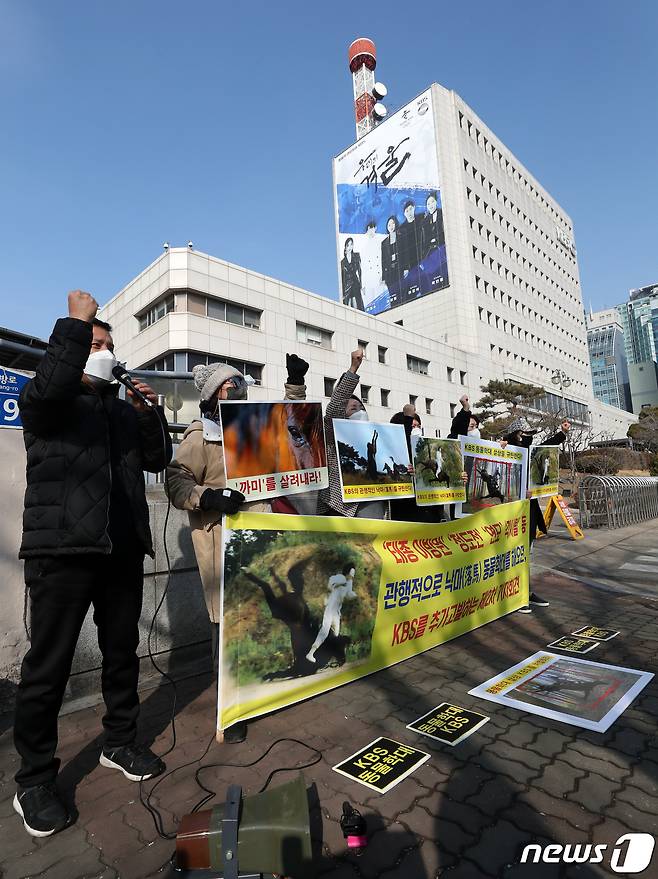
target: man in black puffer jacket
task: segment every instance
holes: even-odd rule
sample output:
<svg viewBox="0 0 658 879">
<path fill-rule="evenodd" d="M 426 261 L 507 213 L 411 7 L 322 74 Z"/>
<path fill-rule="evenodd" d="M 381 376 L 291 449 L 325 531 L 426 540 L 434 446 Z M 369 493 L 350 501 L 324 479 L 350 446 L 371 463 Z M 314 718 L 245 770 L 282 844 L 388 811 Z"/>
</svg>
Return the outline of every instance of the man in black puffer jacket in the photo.
<svg viewBox="0 0 658 879">
<path fill-rule="evenodd" d="M 91 604 L 102 656 L 102 691 L 107 710 L 103 720 L 105 739 L 100 764 L 120 770 L 133 781 L 161 774 L 165 765 L 148 749 L 135 746 L 138 699 L 138 625 L 142 602 L 144 555 L 153 555 L 143 471 L 162 472 L 171 459 L 171 444 L 163 411 L 133 398 L 131 403 L 119 399 L 111 371 L 116 364 L 109 325 L 95 319 L 98 303 L 86 292 L 69 293 L 69 317 L 58 320 L 35 376 L 24 388 L 19 402 L 27 454 L 27 483 L 20 555 L 25 561 L 25 576 L 31 604 L 31 645 L 23 661 L 15 713 L 14 740 L 21 759 L 14 805 L 30 835 L 47 836 L 67 826 L 70 817 L 57 794 L 57 721 L 80 629 Z M 152 403 L 157 398 L 147 384 L 133 383 Z"/>
</svg>

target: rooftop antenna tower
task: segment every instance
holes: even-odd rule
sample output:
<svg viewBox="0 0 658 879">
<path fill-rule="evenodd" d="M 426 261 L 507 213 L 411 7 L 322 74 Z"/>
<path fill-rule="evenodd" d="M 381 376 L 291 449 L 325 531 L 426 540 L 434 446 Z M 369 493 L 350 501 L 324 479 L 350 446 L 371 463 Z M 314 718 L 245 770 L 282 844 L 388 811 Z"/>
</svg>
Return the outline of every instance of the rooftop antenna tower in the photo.
<svg viewBox="0 0 658 879">
<path fill-rule="evenodd" d="M 376 48 L 374 42 L 367 38 L 358 38 L 349 46 L 348 53 L 349 65 L 353 80 L 354 103 L 356 130 L 356 140 L 360 139 L 386 117 L 387 109 L 381 101 L 387 94 L 387 89 L 383 84 L 375 81 L 374 73 L 376 66 Z"/>
</svg>

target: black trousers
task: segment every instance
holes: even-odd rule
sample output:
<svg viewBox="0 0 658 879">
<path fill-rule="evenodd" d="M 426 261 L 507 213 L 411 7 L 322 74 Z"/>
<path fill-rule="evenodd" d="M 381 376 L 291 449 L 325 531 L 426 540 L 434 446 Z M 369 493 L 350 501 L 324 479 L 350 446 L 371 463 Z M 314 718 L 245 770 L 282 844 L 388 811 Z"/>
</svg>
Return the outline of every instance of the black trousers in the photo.
<svg viewBox="0 0 658 879">
<path fill-rule="evenodd" d="M 16 783 L 25 787 L 55 780 L 60 762 L 55 756 L 58 741 L 57 722 L 80 630 L 89 607 L 93 605 L 99 645 L 102 655 L 102 692 L 107 710 L 102 720 L 105 734 L 105 747 L 112 748 L 131 743 L 135 738 L 139 704 L 137 689 L 139 666 L 137 651 L 143 588 L 143 552 L 135 552 L 130 554 L 55 556 L 26 560 L 25 576 L 30 595 L 31 617 L 31 645 L 23 661 L 15 711 L 14 734 L 15 747 L 21 758 L 21 767 L 16 776 Z"/>
</svg>

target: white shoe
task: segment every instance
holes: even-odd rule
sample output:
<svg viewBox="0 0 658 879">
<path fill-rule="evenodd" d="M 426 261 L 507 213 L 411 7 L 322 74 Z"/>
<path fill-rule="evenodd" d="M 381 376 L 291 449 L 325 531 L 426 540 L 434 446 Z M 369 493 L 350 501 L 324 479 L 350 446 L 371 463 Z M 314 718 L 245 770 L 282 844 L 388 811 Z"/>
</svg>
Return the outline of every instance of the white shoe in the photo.
<svg viewBox="0 0 658 879">
<path fill-rule="evenodd" d="M 316 660 L 312 652 L 310 650 L 309 653 L 306 655 L 306 659 L 311 662 L 315 664 Z"/>
</svg>

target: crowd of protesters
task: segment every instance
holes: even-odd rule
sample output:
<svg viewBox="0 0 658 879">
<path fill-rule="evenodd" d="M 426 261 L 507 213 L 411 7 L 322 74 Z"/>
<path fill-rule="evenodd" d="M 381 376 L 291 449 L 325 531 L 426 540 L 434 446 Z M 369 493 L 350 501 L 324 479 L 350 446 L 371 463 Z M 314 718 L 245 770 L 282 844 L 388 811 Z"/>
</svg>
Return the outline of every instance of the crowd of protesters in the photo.
<svg viewBox="0 0 658 879">
<path fill-rule="evenodd" d="M 31 836 L 48 836 L 66 827 L 72 819 L 57 790 L 57 722 L 80 630 L 89 606 L 93 606 L 102 660 L 102 691 L 107 711 L 103 718 L 104 741 L 98 762 L 138 782 L 163 773 L 165 764 L 147 747 L 136 744 L 139 622 L 142 602 L 144 556 L 153 554 L 143 472 L 167 472 L 166 487 L 173 506 L 187 511 L 216 651 L 220 612 L 219 597 L 222 516 L 240 511 L 304 512 L 310 514 L 431 523 L 455 515 L 449 507 L 418 507 L 414 498 L 347 503 L 343 500 L 333 419 L 369 421 L 365 405 L 356 393 L 364 354 L 359 348 L 352 353 L 349 367 L 336 383 L 324 417 L 329 486 L 287 506 L 284 500 L 247 502 L 243 494 L 227 487 L 219 410 L 220 400 L 247 400 L 248 384 L 244 375 L 224 362 L 197 366 L 193 371 L 201 415 L 187 428 L 174 459 L 165 416 L 151 387 L 135 380 L 136 395 L 128 390 L 128 400 L 120 400 L 113 370 L 117 365 L 110 325 L 95 318 L 99 304 L 87 293 L 75 290 L 68 298 L 68 317 L 58 320 L 35 376 L 24 388 L 19 402 L 27 454 L 27 485 L 20 557 L 25 560 L 25 580 L 30 599 L 31 643 L 22 665 L 13 736 L 21 760 L 14 806 Z M 286 400 L 305 400 L 308 364 L 295 354 L 287 354 Z M 479 420 L 464 395 L 448 436 L 479 436 Z M 422 435 L 422 421 L 414 406 L 409 403 L 390 420 L 404 427 L 410 459 L 412 438 Z M 501 443 L 529 447 L 536 433 L 523 417 L 511 422 Z M 530 539 L 546 527 L 537 500 L 530 501 Z M 242 741 L 246 725 L 237 724 L 226 732 L 227 741 Z M 543 443 L 563 443 L 570 424 L 563 421 L 562 430 Z M 548 605 L 533 592 L 529 600 L 536 605 Z M 314 663 L 315 643 L 305 658 Z"/>
</svg>

